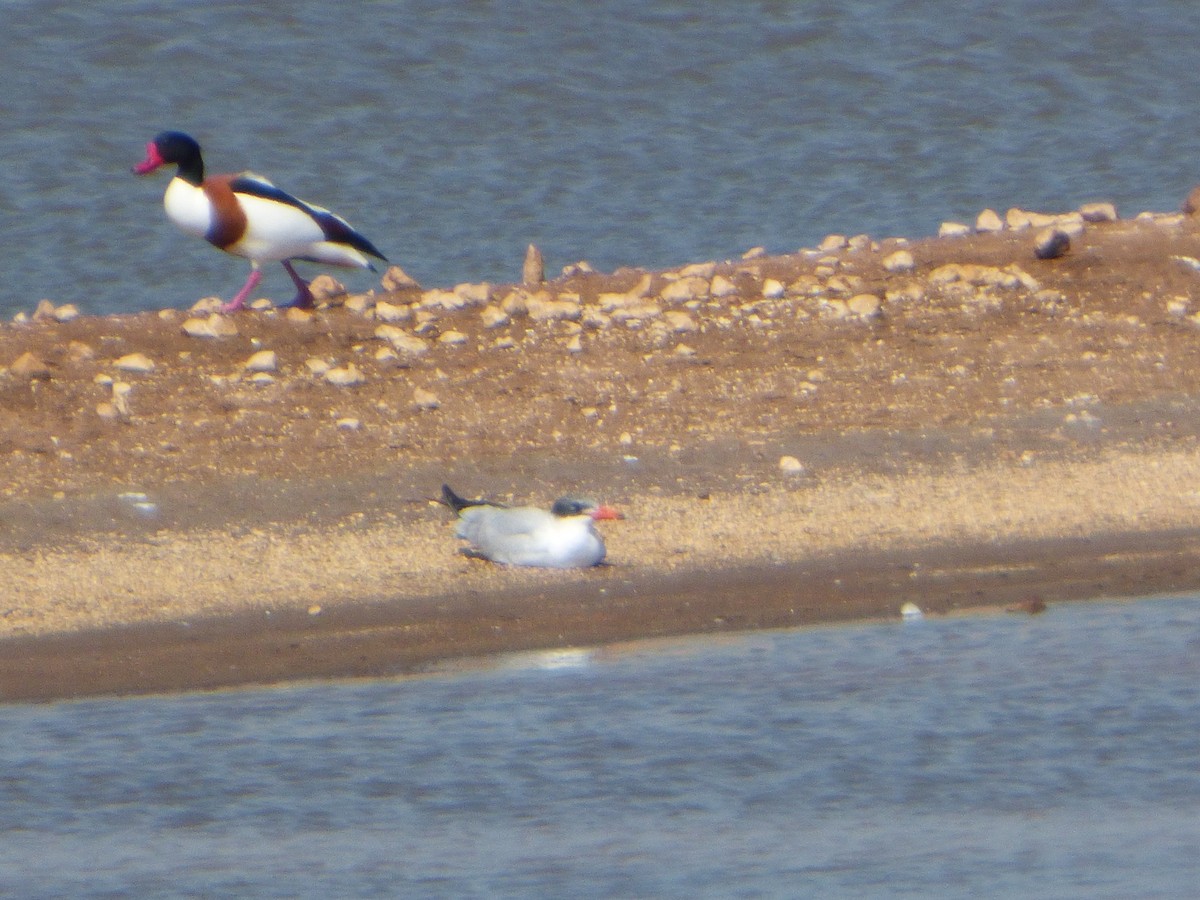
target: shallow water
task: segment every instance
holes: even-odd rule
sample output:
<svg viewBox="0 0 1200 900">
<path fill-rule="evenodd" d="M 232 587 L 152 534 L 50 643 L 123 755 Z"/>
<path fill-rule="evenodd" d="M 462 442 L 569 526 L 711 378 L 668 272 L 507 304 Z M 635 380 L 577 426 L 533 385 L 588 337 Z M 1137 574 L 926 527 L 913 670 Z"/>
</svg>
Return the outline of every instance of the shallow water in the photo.
<svg viewBox="0 0 1200 900">
<path fill-rule="evenodd" d="M 343 213 L 423 284 L 517 279 L 526 243 L 539 243 L 552 270 L 583 257 L 602 269 L 733 257 L 758 244 L 780 253 L 815 244 L 828 232 L 927 236 L 945 219 L 971 220 L 984 206 L 1063 210 L 1097 199 L 1114 200 L 1123 214 L 1176 208 L 1195 182 L 1200 136 L 1192 122 L 1200 60 L 1200 22 L 1180 0 L 1148 0 L 1136 9 L 1086 2 L 959 3 L 952 11 L 913 0 L 716 4 L 616 0 L 603 4 L 378 2 L 347 7 L 304 0 L 250 4 L 2 0 L 0 44 L 6 75 L 0 98 L 0 199 L 8 245 L 0 316 L 31 307 L 43 296 L 97 313 L 184 305 L 206 295 L 232 296 L 248 267 L 174 231 L 160 209 L 166 177 L 135 179 L 128 170 L 161 128 L 182 128 L 202 140 L 211 172 L 254 168 L 293 192 Z M 292 289 L 280 267 L 272 265 L 261 290 L 283 300 Z M 376 284 L 370 273 L 345 272 L 343 280 L 356 291 Z"/>
<path fill-rule="evenodd" d="M 448 672 L 410 680 L 334 684 L 189 696 L 0 707 L 0 894 L 25 897 L 145 895 L 166 896 L 990 896 L 1013 897 L 1191 896 L 1200 873 L 1195 849 L 1200 827 L 1200 597 L 1055 606 L 1045 616 L 966 618 L 832 628 L 508 657 L 489 671 Z"/>
</svg>

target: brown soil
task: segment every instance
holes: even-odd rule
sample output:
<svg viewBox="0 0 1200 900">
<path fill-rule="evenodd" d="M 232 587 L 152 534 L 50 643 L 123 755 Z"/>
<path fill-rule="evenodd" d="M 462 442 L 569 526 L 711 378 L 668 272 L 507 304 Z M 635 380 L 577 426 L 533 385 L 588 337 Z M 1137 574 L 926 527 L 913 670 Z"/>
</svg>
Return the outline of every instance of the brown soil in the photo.
<svg viewBox="0 0 1200 900">
<path fill-rule="evenodd" d="M 934 610 L 1013 603 L 1034 592 L 1050 600 L 1200 587 L 1196 393 L 1199 273 L 1180 258 L 1200 257 L 1200 237 L 1189 218 L 1160 217 L 1088 224 L 1062 259 L 1036 260 L 1033 229 L 910 242 L 915 269 L 891 274 L 882 264 L 899 242 L 719 263 L 714 271 L 737 287 L 729 296 L 702 295 L 663 300 L 675 272 L 580 273 L 551 282 L 528 305 L 497 285 L 483 301 L 406 291 L 373 298 L 407 308 L 400 329 L 427 342 L 423 353 L 384 355 L 376 318 L 339 304 L 299 316 L 264 310 L 235 315 L 236 336 L 189 338 L 181 311 L 21 323 L 0 327 L 0 542 L 0 638 L 5 638 L 0 697 L 25 698 L 215 686 L 319 675 L 410 671 L 438 659 L 538 647 L 895 613 L 906 598 Z M 448 510 L 431 502 L 444 480 L 465 494 L 546 504 L 561 493 L 591 494 L 625 509 L 627 521 L 605 525 L 611 565 L 589 572 L 512 571 L 458 557 Z M 310 359 L 361 372 L 363 383 L 339 387 L 312 371 Z M 275 351 L 278 369 L 258 382 L 243 367 L 257 350 Z M 122 372 L 115 361 L 136 352 L 155 363 L 150 373 Z M 771 278 L 787 288 L 781 298 L 762 295 Z M 131 386 L 115 409 L 113 380 Z M 646 297 L 613 298 L 647 282 Z M 796 457 L 802 471 L 781 470 L 782 456 Z"/>
</svg>

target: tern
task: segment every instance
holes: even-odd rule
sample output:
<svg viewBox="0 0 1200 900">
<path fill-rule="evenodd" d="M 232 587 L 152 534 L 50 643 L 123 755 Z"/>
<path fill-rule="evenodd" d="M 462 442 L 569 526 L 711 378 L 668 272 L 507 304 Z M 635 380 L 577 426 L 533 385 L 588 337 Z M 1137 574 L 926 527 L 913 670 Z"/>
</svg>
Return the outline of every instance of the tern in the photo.
<svg viewBox="0 0 1200 900">
<path fill-rule="evenodd" d="M 458 514 L 456 536 L 469 542 L 464 554 L 506 565 L 558 568 L 584 568 L 599 565 L 605 558 L 606 550 L 603 539 L 595 527 L 595 521 L 622 519 L 623 515 L 611 507 L 586 499 L 566 497 L 557 499 L 549 510 L 535 507 L 510 507 L 487 500 L 470 500 L 460 497 L 447 485 L 442 486 L 442 501 Z"/>
</svg>

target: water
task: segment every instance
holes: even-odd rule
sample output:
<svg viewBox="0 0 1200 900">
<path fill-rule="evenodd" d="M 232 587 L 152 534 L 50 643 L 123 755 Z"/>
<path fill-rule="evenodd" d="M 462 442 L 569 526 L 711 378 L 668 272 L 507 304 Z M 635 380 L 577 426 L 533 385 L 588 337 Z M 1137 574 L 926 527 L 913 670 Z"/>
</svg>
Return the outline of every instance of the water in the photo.
<svg viewBox="0 0 1200 900">
<path fill-rule="evenodd" d="M 182 896 L 295 897 L 470 896 L 792 896 L 1193 897 L 1200 821 L 1200 598 L 1193 598 L 1058 606 L 1037 618 L 1009 616 L 863 625 L 645 645 L 638 649 L 529 655 L 493 668 L 406 680 L 334 684 L 189 696 L 0 707 L 0 895 L 25 897 Z"/>
<path fill-rule="evenodd" d="M 1200 832 L 1200 613 L 1194 600 L 1054 608 L 1047 616 L 850 627 L 671 645 L 625 655 L 562 655 L 536 665 L 418 680 L 0 709 L 0 893 L 16 896 L 961 896 L 1058 897 L 1191 896 L 1200 875 L 1195 849 Z M 721 4 L 620 0 L 597 4 L 379 2 L 362 4 L 1 0 L 0 205 L 8 244 L 0 316 L 49 298 L 98 313 L 178 306 L 239 287 L 247 267 L 173 231 L 160 210 L 165 180 L 130 176 L 146 140 L 163 128 L 187 129 L 203 142 L 210 171 L 252 168 L 343 214 L 424 284 L 516 279 L 526 243 L 538 242 L 552 268 L 586 257 L 600 269 L 731 257 L 756 244 L 784 253 L 836 232 L 921 236 L 988 206 L 1060 210 L 1111 199 L 1123 214 L 1174 208 L 1197 181 L 1200 135 L 1192 125 L 1200 66 L 1200 21 L 1182 0 L 1147 0 L 1136 7 L 1083 0 L 939 5 L 908 0 Z M 263 291 L 288 297 L 291 286 L 275 266 Z M 352 289 L 374 284 L 366 273 L 344 274 Z"/>
<path fill-rule="evenodd" d="M 1200 134 L 1192 125 L 1200 70 L 1200 21 L 1185 0 L 1147 0 L 1136 7 L 1083 0 L 956 3 L 953 9 L 915 0 L 855 0 L 714 4 L 637 0 L 571 5 L 540 0 L 446 3 L 410 0 L 344 6 L 311 0 L 264 3 L 0 0 L 0 56 L 6 63 L 0 102 L 0 201 L 7 244 L 0 316 L 32 307 L 42 296 L 98 313 L 187 305 L 203 295 L 231 296 L 246 276 L 246 265 L 173 231 L 160 210 L 166 177 L 136 179 L 128 173 L 148 139 L 163 128 L 182 128 L 202 140 L 211 172 L 255 168 L 293 192 L 341 212 L 425 285 L 517 278 L 526 243 L 539 243 L 552 269 L 584 257 L 603 270 L 734 257 L 753 245 L 787 253 L 833 232 L 923 236 L 947 219 L 972 221 L 982 207 L 1063 210 L 1097 199 L 1114 200 L 1123 214 L 1175 208 L 1197 180 Z M 279 266 L 272 266 L 261 290 L 279 298 L 292 289 Z M 346 273 L 352 290 L 375 285 L 370 273 Z"/>
</svg>

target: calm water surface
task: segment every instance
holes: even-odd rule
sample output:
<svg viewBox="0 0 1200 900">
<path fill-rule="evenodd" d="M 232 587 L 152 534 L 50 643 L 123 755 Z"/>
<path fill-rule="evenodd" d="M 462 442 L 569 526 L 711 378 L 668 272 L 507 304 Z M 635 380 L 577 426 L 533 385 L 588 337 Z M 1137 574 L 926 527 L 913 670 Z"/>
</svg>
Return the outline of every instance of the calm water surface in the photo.
<svg viewBox="0 0 1200 900">
<path fill-rule="evenodd" d="M 160 208 L 166 177 L 137 179 L 128 172 L 152 134 L 170 126 L 198 136 L 213 172 L 254 168 L 294 192 L 341 212 L 424 284 L 516 279 L 527 242 L 540 244 L 552 269 L 585 257 L 602 269 L 729 258 L 759 244 L 783 253 L 814 244 L 828 232 L 928 235 L 945 219 L 971 220 L 985 206 L 1064 210 L 1095 199 L 1114 200 L 1123 214 L 1175 208 L 1200 177 L 1200 132 L 1193 126 L 1200 85 L 1200 18 L 1185 0 L 1122 3 L 966 0 L 950 6 L 912 0 L 853 0 L 724 4 L 631 0 L 572 5 L 539 0 L 446 3 L 412 0 L 345 5 L 307 0 L 262 3 L 0 0 L 0 52 L 5 72 L 0 101 L 0 206 L 8 248 L 0 316 L 31 307 L 42 296 L 103 312 L 187 305 L 203 295 L 231 295 L 245 278 L 246 264 L 175 232 Z M 274 265 L 262 286 L 265 294 L 291 296 L 291 285 Z M 346 273 L 352 290 L 374 286 L 370 273 Z"/>
<path fill-rule="evenodd" d="M 0 896 L 197 896 L 1192 896 L 1200 877 L 1200 605 L 1193 599 L 1056 608 L 1041 618 L 970 619 L 776 633 L 615 654 L 563 654 L 491 671 L 400 681 L 0 709 Z M 585 257 L 602 269 L 731 257 L 756 244 L 787 252 L 835 231 L 919 236 L 989 206 L 1058 210 L 1105 198 L 1125 213 L 1174 207 L 1199 179 L 1200 133 L 1194 126 L 1200 67 L 1200 20 L 1189 3 L 981 2 L 942 6 L 910 0 L 720 4 L 619 0 L 603 3 L 170 3 L 1 0 L 0 206 L 8 248 L 0 316 L 31 307 L 43 295 L 96 313 L 177 306 L 239 287 L 247 267 L 173 231 L 160 210 L 165 180 L 130 176 L 147 138 L 169 126 L 198 136 L 213 171 L 252 168 L 348 217 L 422 283 L 515 279 L 526 242 L 538 242 L 552 268 Z M 268 271 L 264 292 L 291 295 L 281 271 Z M 345 274 L 355 290 L 374 284 L 368 274 Z"/>
<path fill-rule="evenodd" d="M 351 683 L 178 697 L 0 707 L 0 894 L 25 897 L 95 896 L 813 896 L 1186 897 L 1200 884 L 1200 598 L 1055 606 L 1044 616 L 957 619 L 751 634 L 730 639 L 647 645 L 627 651 L 565 652 L 516 658 L 494 669 L 399 681 Z"/>
</svg>

